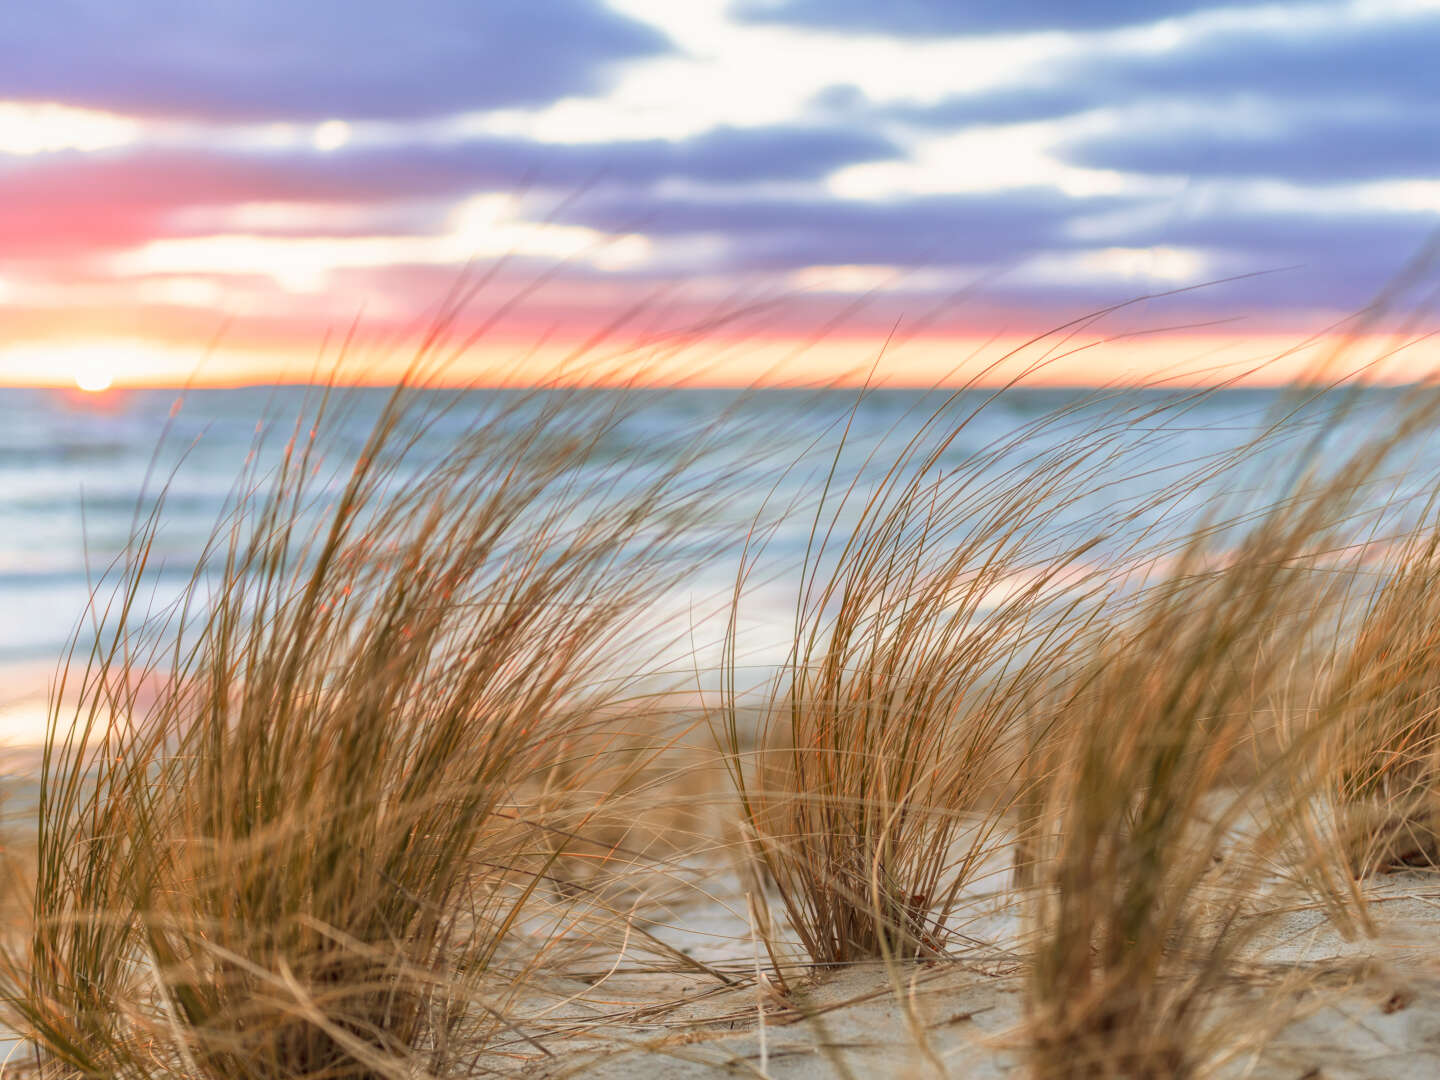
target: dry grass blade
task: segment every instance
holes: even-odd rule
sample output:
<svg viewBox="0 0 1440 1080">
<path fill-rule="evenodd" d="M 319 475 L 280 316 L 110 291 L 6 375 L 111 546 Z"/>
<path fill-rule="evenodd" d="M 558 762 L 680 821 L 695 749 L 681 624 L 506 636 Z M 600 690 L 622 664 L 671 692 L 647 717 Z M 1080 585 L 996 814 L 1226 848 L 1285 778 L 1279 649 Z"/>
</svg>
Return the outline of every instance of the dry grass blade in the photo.
<svg viewBox="0 0 1440 1080">
<path fill-rule="evenodd" d="M 1394 425 L 1322 475 L 1299 470 L 1297 488 L 1249 517 L 1239 541 L 1220 551 L 1215 543 L 1237 532 L 1234 524 L 1197 531 L 1175 570 L 1116 615 L 1102 647 L 1078 662 L 1053 706 L 1026 803 L 1026 831 L 1036 866 L 1034 969 L 1028 986 L 1032 1072 L 1042 1078 L 1166 1078 L 1198 1075 L 1242 1040 L 1212 1013 L 1215 992 L 1262 923 L 1267 876 L 1314 792 L 1309 764 L 1319 744 L 1312 738 L 1295 739 L 1279 751 L 1261 721 L 1284 696 L 1296 657 L 1314 656 L 1314 642 L 1327 633 L 1354 567 L 1344 559 L 1359 497 L 1387 460 L 1424 428 L 1434 402 L 1425 397 L 1397 408 Z"/>
<path fill-rule="evenodd" d="M 1406 866 L 1440 865 L 1440 681 L 1435 662 L 1440 643 L 1440 538 L 1431 527 L 1402 542 L 1380 571 L 1382 582 L 1354 630 L 1341 647 L 1316 718 L 1324 734 L 1317 766 L 1344 870 L 1356 876 Z"/>
<path fill-rule="evenodd" d="M 1106 645 L 1082 664 L 1071 687 L 1058 698 L 1045 747 L 1028 764 L 1034 772 L 1025 831 L 1037 881 L 1034 968 L 1030 983 L 1033 1073 L 1044 1078 L 1153 1078 L 1193 1076 L 1205 1054 L 1200 1028 L 1209 991 L 1225 976 L 1253 898 L 1257 864 L 1244 849 L 1220 855 L 1243 803 L 1225 799 L 1221 784 L 1251 734 L 1250 696 L 1267 675 L 1254 661 L 1272 605 L 1284 601 L 1291 577 L 1270 557 L 1258 551 L 1216 580 L 1176 584 L 1149 598 L 1135 626 L 1112 630 Z"/>
<path fill-rule="evenodd" d="M 758 736 L 746 732 L 732 666 L 721 736 L 753 846 L 807 954 L 819 963 L 942 955 L 952 943 L 952 918 L 1012 838 L 1005 815 L 1017 793 L 1030 709 L 1062 672 L 1062 658 L 1087 637 L 1107 577 L 1086 561 L 1103 536 L 1124 533 L 1126 516 L 1061 526 L 1065 513 L 1100 488 L 1128 419 L 1105 413 L 1061 438 L 1055 430 L 1076 419 L 1064 410 L 948 468 L 947 451 L 980 410 L 956 421 L 945 407 L 934 414 L 866 499 L 853 526 L 841 524 L 846 503 L 858 498 L 854 488 L 822 504 L 806 560 L 791 657 L 762 705 Z"/>
<path fill-rule="evenodd" d="M 687 562 L 676 538 L 705 511 L 678 483 L 704 439 L 687 434 L 687 447 L 659 446 L 624 467 L 596 467 L 594 450 L 624 416 L 623 395 L 549 393 L 502 397 L 439 462 L 417 461 L 416 446 L 437 418 L 402 388 L 384 408 L 354 464 L 326 489 L 320 462 L 327 403 L 314 420 L 320 434 L 289 444 L 268 476 L 244 484 L 209 558 L 166 623 L 140 619 L 157 513 L 135 539 L 120 588 L 114 635 L 67 674 L 81 680 L 75 713 L 56 711 L 43 767 L 34 929 L 27 951 L 8 961 L 5 995 L 37 1045 L 47 1075 L 378 1078 L 454 1067 L 496 1028 L 508 996 L 543 957 L 545 941 L 507 950 L 533 909 L 556 902 L 540 885 L 584 815 L 564 805 L 560 829 L 548 827 L 557 762 L 573 774 L 606 761 L 600 729 L 630 683 L 616 676 L 618 658 L 642 668 L 644 642 L 626 628 Z M 704 477 L 708 507 L 715 504 L 715 477 Z"/>
</svg>

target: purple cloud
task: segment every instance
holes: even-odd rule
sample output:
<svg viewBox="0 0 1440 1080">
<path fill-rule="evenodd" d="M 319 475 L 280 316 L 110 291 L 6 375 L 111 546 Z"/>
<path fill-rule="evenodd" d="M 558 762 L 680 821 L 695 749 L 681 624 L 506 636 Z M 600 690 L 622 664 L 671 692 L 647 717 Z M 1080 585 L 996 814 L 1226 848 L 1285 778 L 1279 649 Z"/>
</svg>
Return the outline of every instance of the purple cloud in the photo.
<svg viewBox="0 0 1440 1080">
<path fill-rule="evenodd" d="M 1440 115 L 1429 113 L 1396 114 L 1392 112 L 1363 117 L 1314 116 L 1289 124 L 1279 133 L 1262 135 L 1240 130 L 1169 130 L 1164 132 L 1108 135 L 1076 142 L 1066 149 L 1065 156 L 1076 163 L 1101 168 L 1147 173 L 1180 174 L 1199 178 L 1236 177 L 1266 177 L 1309 183 L 1323 183 L 1394 178 L 1432 178 L 1440 173 Z"/>
<path fill-rule="evenodd" d="M 655 29 L 615 13 L 596 0 L 415 0 L 400 4 L 374 0 L 217 0 L 183 5 L 160 0 L 51 0 L 8 8 L 0 38 L 0 97 L 97 107 L 144 115 L 244 121 L 343 118 L 413 118 L 495 107 L 534 105 L 601 89 L 613 62 L 662 53 L 669 44 Z"/>
<path fill-rule="evenodd" d="M 969 35 L 1052 30 L 1099 30 L 1151 22 L 1208 9 L 1243 6 L 1246 0 L 1020 0 L 999 4 L 964 3 L 953 0 L 891 0 L 885 3 L 861 0 L 742 0 L 732 7 L 737 16 L 750 21 L 784 23 L 816 29 L 853 31 L 901 36 Z"/>
<path fill-rule="evenodd" d="M 356 147 L 332 155 L 338 168 L 359 170 L 387 183 L 404 184 L 408 178 L 460 190 L 490 185 L 509 186 L 524 184 L 572 190 L 591 183 L 644 185 L 675 177 L 717 184 L 816 179 L 843 165 L 902 156 L 904 152 L 893 142 L 876 132 L 831 126 L 779 125 L 759 128 L 720 128 L 682 140 L 659 139 L 575 144 L 540 143 L 518 138 L 479 138 L 449 145 L 424 145 L 377 149 Z"/>
<path fill-rule="evenodd" d="M 1073 200 L 1048 190 L 1036 189 L 992 194 L 926 196 L 878 202 L 827 198 L 802 199 L 742 198 L 704 200 L 626 196 L 583 199 L 562 211 L 565 220 L 609 231 L 639 231 L 659 236 L 722 235 L 731 243 L 726 262 L 729 269 L 778 269 L 847 264 L 921 266 L 972 265 L 1019 258 L 1033 251 L 1064 244 L 1063 226 L 1074 213 L 1115 208 L 1116 199 Z"/>
<path fill-rule="evenodd" d="M 1271 101 L 1317 102 L 1327 100 L 1434 107 L 1440 100 L 1440 19 L 1432 14 L 1340 29 L 1286 30 L 1237 30 L 1209 35 L 1197 43 L 1154 55 L 1082 60 L 1062 73 L 1064 84 L 1081 86 L 1087 79 L 1101 79 L 1113 101 L 1138 95 L 1252 96 Z"/>
</svg>

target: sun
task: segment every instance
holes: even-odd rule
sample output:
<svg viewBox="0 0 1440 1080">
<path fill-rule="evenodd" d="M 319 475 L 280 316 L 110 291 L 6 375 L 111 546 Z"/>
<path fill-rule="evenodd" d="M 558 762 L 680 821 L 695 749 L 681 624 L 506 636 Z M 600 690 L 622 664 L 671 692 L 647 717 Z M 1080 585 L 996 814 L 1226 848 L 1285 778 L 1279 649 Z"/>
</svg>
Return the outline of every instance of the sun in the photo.
<svg viewBox="0 0 1440 1080">
<path fill-rule="evenodd" d="M 109 372 L 94 366 L 87 366 L 76 371 L 74 378 L 75 385 L 82 391 L 89 393 L 100 393 L 109 389 L 113 383 L 113 376 Z"/>
</svg>

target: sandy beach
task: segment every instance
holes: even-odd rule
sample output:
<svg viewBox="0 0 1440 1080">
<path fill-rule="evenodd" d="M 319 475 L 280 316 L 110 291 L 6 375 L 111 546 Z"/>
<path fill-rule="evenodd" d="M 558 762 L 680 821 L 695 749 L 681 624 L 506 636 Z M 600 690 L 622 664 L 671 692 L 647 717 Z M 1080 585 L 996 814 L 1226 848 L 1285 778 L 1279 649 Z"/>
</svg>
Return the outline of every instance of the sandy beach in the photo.
<svg viewBox="0 0 1440 1080">
<path fill-rule="evenodd" d="M 702 975 L 625 973 L 624 961 L 610 977 L 547 981 L 545 997 L 531 1003 L 544 1018 L 522 1023 L 514 1038 L 499 1040 L 487 1062 L 500 1069 L 534 1077 L 699 1078 L 740 1075 L 816 1080 L 834 1077 L 1003 1077 L 1017 1075 L 1025 1063 L 1024 962 L 1016 917 L 1000 914 L 966 930 L 978 934 L 1008 929 L 1017 935 L 940 962 L 862 965 L 816 973 L 800 962 L 789 971 L 790 993 L 780 990 L 746 924 L 742 896 L 682 905 L 663 936 L 726 976 L 732 984 Z M 1205 1075 L 1268 1080 L 1375 1080 L 1429 1075 L 1440 1067 L 1440 970 L 1432 945 L 1440 924 L 1440 878 L 1430 873 L 1401 873 L 1373 882 L 1367 890 L 1377 931 L 1373 938 L 1346 941 L 1313 905 L 1271 917 L 1220 995 L 1211 1004 L 1216 1041 Z"/>
</svg>

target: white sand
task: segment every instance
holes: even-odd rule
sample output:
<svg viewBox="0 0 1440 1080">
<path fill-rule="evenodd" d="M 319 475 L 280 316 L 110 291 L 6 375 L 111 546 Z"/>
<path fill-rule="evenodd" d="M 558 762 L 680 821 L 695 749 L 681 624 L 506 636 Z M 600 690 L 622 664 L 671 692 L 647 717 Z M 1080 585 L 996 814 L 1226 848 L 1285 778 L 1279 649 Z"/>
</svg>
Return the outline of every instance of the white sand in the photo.
<svg viewBox="0 0 1440 1080">
<path fill-rule="evenodd" d="M 1016 952 L 990 946 L 950 961 L 910 964 L 888 973 L 880 964 L 815 975 L 794 974 L 789 998 L 754 973 L 769 966 L 762 951 L 758 961 L 741 904 L 731 902 L 729 913 L 708 901 L 674 913 L 691 931 L 655 930 L 739 981 L 728 987 L 705 975 L 620 974 L 596 983 L 572 980 L 548 988 L 570 999 L 528 1029 L 553 1057 L 516 1038 L 503 1045 L 495 1066 L 537 1077 L 671 1078 L 743 1075 L 783 1078 L 946 1076 L 983 1078 L 1009 1076 L 1022 1066 L 1023 970 Z M 1229 1058 L 1214 1063 L 1216 1075 L 1281 1080 L 1440 1076 L 1440 876 L 1412 873 L 1376 879 L 1370 889 L 1377 936 L 1347 943 L 1313 907 L 1277 917 L 1246 957 L 1245 970 L 1217 1000 L 1214 1018 Z M 1013 934 L 1014 917 L 991 916 L 968 929 L 976 937 Z"/>
</svg>

